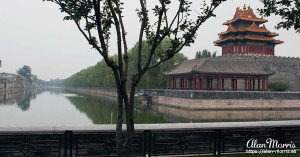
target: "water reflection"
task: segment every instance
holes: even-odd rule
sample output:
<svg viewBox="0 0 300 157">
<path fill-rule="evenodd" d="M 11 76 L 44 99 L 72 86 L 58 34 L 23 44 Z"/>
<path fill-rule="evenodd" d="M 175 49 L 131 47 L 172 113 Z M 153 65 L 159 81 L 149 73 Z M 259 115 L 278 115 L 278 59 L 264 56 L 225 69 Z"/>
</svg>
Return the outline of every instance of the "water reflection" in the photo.
<svg viewBox="0 0 300 157">
<path fill-rule="evenodd" d="M 17 126 L 24 125 L 42 126 L 49 125 L 84 125 L 107 124 L 115 124 L 117 115 L 116 105 L 117 103 L 115 97 L 108 97 L 88 95 L 69 91 L 59 88 L 38 88 L 23 91 L 4 93 L 0 93 L 0 107 L 2 107 L 0 111 L 0 126 L 13 125 Z M 152 123 L 188 123 L 220 121 L 240 121 L 277 120 L 300 119 L 300 110 L 216 110 L 187 110 L 159 105 L 154 104 L 151 110 L 135 110 L 134 113 L 135 123 L 145 124 Z M 14 106 L 19 106 L 16 110 Z M 126 119 L 124 114 L 123 120 Z M 13 118 L 9 116 L 14 115 Z"/>
<path fill-rule="evenodd" d="M 115 124 L 116 122 L 117 113 L 116 106 L 116 98 L 112 97 L 103 97 L 87 95 L 82 96 L 66 96 L 66 97 L 80 112 L 85 113 L 88 118 L 91 119 L 94 124 Z M 162 114 L 158 114 L 150 110 L 135 110 L 135 123 L 165 123 L 168 121 L 165 121 L 164 117 Z M 123 118 L 125 123 L 125 115 Z"/>
<path fill-rule="evenodd" d="M 32 89 L 23 90 L 12 92 L 10 92 L 0 93 L 0 105 L 10 105 L 17 104 L 18 107 L 23 111 L 25 111 L 29 109 L 30 107 L 30 101 L 36 99 L 36 97 L 39 93 L 40 94 L 45 91 L 45 90 L 38 88 L 30 88 Z"/>
</svg>

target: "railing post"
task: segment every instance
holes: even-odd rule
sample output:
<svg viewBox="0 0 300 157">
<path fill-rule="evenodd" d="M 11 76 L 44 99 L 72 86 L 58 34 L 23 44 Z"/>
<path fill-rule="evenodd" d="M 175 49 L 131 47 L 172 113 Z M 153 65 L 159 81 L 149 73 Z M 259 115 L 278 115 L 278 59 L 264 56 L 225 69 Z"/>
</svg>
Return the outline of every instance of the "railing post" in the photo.
<svg viewBox="0 0 300 157">
<path fill-rule="evenodd" d="M 151 157 L 151 152 L 152 152 L 151 148 L 152 142 L 152 135 L 151 130 L 149 130 L 148 135 L 149 140 L 148 143 L 148 147 L 149 145 L 148 150 L 148 157 Z"/>
<path fill-rule="evenodd" d="M 144 154 L 143 152 L 144 156 L 150 157 L 151 155 L 151 136 L 152 138 L 151 134 L 151 130 L 144 130 Z"/>
<path fill-rule="evenodd" d="M 220 155 L 220 149 L 221 143 L 220 140 L 221 142 L 220 137 L 220 130 L 218 129 L 214 129 L 214 153 L 212 154 L 216 155 Z"/>
<path fill-rule="evenodd" d="M 65 136 L 64 151 L 64 157 L 72 157 L 72 149 L 73 135 L 73 131 L 67 130 L 66 130 L 64 136 Z M 68 152 L 69 149 L 69 153 Z M 68 147 L 69 145 L 69 148 Z"/>
<path fill-rule="evenodd" d="M 217 131 L 218 130 L 214 129 L 214 137 L 213 135 L 214 139 L 214 153 L 212 154 L 216 155 L 217 149 L 216 145 L 217 147 Z"/>
<path fill-rule="evenodd" d="M 280 127 L 276 127 L 276 137 L 279 143 L 285 142 L 283 141 L 282 140 L 282 132 Z"/>
<path fill-rule="evenodd" d="M 221 132 L 218 128 L 217 132 L 218 142 L 218 155 L 222 154 L 221 153 L 221 139 L 223 138 L 221 134 Z"/>
</svg>

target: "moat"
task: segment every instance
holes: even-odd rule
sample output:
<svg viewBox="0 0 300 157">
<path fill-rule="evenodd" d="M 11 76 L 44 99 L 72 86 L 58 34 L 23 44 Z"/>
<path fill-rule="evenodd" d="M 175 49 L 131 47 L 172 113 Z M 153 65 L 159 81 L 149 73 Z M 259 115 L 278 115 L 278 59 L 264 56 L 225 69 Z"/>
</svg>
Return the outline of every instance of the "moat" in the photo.
<svg viewBox="0 0 300 157">
<path fill-rule="evenodd" d="M 57 88 L 39 88 L 35 89 L 13 92 L 0 93 L 0 126 L 74 126 L 90 126 L 100 124 L 114 124 L 116 121 L 116 102 L 114 97 L 103 97 L 87 95 Z M 153 104 L 152 108 L 147 110 L 135 109 L 135 122 L 139 124 L 164 123 L 187 123 L 223 121 L 255 121 L 278 120 L 300 120 L 300 110 L 291 109 L 281 110 L 187 110 L 159 105 Z"/>
</svg>

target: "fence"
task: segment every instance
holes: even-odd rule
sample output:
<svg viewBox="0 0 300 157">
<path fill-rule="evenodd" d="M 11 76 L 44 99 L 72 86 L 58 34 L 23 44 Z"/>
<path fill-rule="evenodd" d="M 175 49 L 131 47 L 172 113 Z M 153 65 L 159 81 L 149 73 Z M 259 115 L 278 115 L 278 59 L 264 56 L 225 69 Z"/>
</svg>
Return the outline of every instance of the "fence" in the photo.
<svg viewBox="0 0 300 157">
<path fill-rule="evenodd" d="M 153 127 L 137 126 L 137 130 L 134 135 L 132 148 L 129 153 L 133 156 L 150 156 L 173 155 L 217 154 L 234 153 L 238 152 L 245 153 L 246 149 L 246 144 L 249 139 L 258 139 L 257 143 L 265 143 L 266 139 L 270 138 L 278 140 L 278 143 L 295 143 L 296 149 L 300 149 L 300 123 L 297 121 L 293 123 L 298 125 L 278 125 L 278 123 L 269 125 L 262 125 L 258 122 L 254 123 L 245 123 L 245 125 L 239 125 L 242 123 L 235 123 L 223 124 L 222 128 L 219 123 L 213 123 L 216 127 L 207 127 L 207 124 L 197 126 L 193 129 L 192 124 L 180 124 L 188 126 L 186 128 L 180 127 L 176 127 L 178 124 L 156 124 L 160 129 Z M 82 156 L 86 157 L 93 156 L 117 156 L 115 137 L 115 133 L 112 129 L 106 130 L 92 130 L 87 131 L 81 130 L 68 130 L 51 132 L 49 131 L 1 131 L 0 136 L 0 157 L 19 157 L 34 156 L 38 157 L 42 156 L 65 157 Z M 168 126 L 174 125 L 173 130 Z M 151 128 L 142 130 L 139 128 Z M 283 124 L 284 122 L 278 122 Z"/>
</svg>

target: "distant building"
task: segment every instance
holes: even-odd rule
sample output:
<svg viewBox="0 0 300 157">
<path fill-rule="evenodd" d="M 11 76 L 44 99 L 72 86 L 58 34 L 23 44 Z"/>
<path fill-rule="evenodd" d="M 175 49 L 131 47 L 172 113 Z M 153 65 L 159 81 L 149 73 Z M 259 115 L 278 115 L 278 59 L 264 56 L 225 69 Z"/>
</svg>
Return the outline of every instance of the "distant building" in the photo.
<svg viewBox="0 0 300 157">
<path fill-rule="evenodd" d="M 265 55 L 269 55 L 274 56 L 274 49 L 275 45 L 283 43 L 284 41 L 276 40 L 272 37 L 278 36 L 278 34 L 267 30 L 263 23 L 267 22 L 267 19 L 257 18 L 252 9 L 248 6 L 247 10 L 245 5 L 243 9 L 237 8 L 233 19 L 223 23 L 223 24 L 228 26 L 228 29 L 224 32 L 219 33 L 219 39 L 213 43 L 217 46 L 222 47 L 222 55 L 229 54 L 246 54 Z"/>
<path fill-rule="evenodd" d="M 20 88 L 24 88 L 30 86 L 30 81 L 24 77 L 20 75 L 13 74 L 7 73 L 0 73 L 0 91 L 7 90 L 12 90 Z"/>
</svg>

